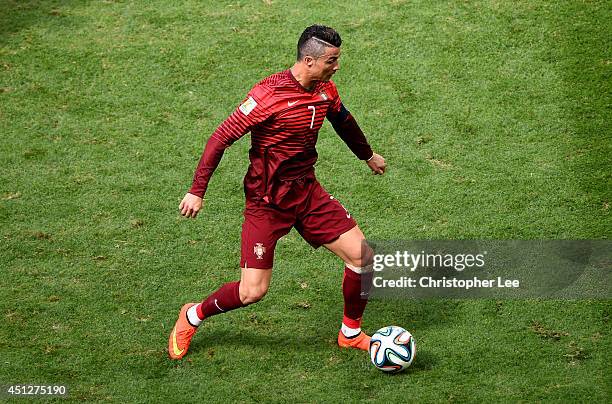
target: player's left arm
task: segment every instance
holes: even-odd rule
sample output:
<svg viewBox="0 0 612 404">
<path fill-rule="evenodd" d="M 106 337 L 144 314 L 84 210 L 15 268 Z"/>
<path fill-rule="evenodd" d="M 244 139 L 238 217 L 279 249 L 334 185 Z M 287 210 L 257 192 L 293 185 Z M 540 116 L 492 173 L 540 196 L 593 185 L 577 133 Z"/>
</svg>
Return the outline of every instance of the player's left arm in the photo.
<svg viewBox="0 0 612 404">
<path fill-rule="evenodd" d="M 352 115 L 344 106 L 338 98 L 328 111 L 327 117 L 336 132 L 354 154 L 360 159 L 365 161 L 374 174 L 382 175 L 386 169 L 386 162 L 382 156 L 373 152 L 363 132 Z"/>
</svg>

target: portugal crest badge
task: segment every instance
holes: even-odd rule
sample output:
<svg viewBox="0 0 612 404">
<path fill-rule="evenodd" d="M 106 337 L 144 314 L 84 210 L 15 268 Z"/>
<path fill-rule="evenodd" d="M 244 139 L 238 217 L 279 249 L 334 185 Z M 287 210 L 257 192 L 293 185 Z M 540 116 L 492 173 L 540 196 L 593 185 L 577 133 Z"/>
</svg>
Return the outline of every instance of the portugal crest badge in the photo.
<svg viewBox="0 0 612 404">
<path fill-rule="evenodd" d="M 258 260 L 262 260 L 264 255 L 266 251 L 266 249 L 263 245 L 263 243 L 256 243 L 254 247 L 254 253 L 257 257 Z"/>
</svg>

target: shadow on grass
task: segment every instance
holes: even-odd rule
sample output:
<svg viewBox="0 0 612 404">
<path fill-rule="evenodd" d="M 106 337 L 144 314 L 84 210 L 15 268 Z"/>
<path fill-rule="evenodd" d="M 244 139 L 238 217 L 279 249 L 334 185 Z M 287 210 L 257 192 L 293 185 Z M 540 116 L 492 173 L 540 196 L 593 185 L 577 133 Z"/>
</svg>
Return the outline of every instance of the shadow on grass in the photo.
<svg viewBox="0 0 612 404">
<path fill-rule="evenodd" d="M 372 323 L 374 317 L 377 323 L 381 328 L 388 325 L 395 325 L 400 326 L 412 332 L 416 332 L 443 324 L 452 324 L 458 321 L 461 322 L 460 315 L 461 309 L 464 303 L 464 300 L 442 299 L 411 300 L 403 299 L 395 299 L 391 300 L 379 300 L 371 302 L 366 310 L 367 322 Z"/>
<path fill-rule="evenodd" d="M 321 355 L 323 357 L 328 357 L 330 351 L 341 353 L 359 352 L 348 349 L 340 349 L 336 344 L 335 334 L 323 333 L 314 335 L 310 334 L 303 334 L 299 335 L 280 332 L 260 332 L 256 330 L 237 333 L 225 330 L 219 330 L 207 329 L 198 338 L 194 339 L 190 348 L 190 356 L 195 357 L 212 357 L 217 349 L 223 348 L 224 350 L 247 347 L 264 352 L 278 354 L 282 352 L 290 352 Z M 437 359 L 430 351 L 417 351 L 417 357 L 410 369 L 418 371 L 430 370 L 435 366 Z M 364 356 L 369 355 L 363 351 Z"/>
<path fill-rule="evenodd" d="M 66 24 L 75 25 L 75 17 L 69 15 L 68 8 L 75 6 L 83 5 L 76 1 L 56 1 L 52 2 L 44 1 L 24 1 L 8 0 L 0 2 L 0 44 L 5 44 L 9 43 L 14 35 L 33 26 L 40 25 L 62 25 Z"/>
<path fill-rule="evenodd" d="M 246 331 L 242 329 L 238 332 L 233 332 L 226 329 L 228 328 L 219 329 L 209 328 L 202 330 L 201 335 L 193 341 L 190 350 L 194 353 L 206 353 L 207 350 L 220 348 L 222 347 L 226 349 L 233 346 L 240 347 L 248 346 L 253 348 L 262 349 L 262 351 L 316 351 L 323 347 L 329 346 L 331 342 L 336 340 L 329 333 L 311 334 L 296 334 L 284 332 L 279 328 L 278 332 L 262 331 L 258 330 Z"/>
</svg>

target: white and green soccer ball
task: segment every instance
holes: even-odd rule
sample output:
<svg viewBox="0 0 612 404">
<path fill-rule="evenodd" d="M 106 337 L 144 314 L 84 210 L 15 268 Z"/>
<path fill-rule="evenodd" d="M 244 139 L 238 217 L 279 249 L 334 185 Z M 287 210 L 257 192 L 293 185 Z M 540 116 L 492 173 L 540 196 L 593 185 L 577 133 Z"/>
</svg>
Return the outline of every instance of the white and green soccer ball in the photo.
<svg viewBox="0 0 612 404">
<path fill-rule="evenodd" d="M 416 355 L 416 345 L 414 337 L 402 327 L 394 326 L 389 326 L 382 328 L 372 335 L 369 350 L 371 360 L 375 367 L 384 372 L 395 373 L 402 371 L 411 365 Z"/>
</svg>

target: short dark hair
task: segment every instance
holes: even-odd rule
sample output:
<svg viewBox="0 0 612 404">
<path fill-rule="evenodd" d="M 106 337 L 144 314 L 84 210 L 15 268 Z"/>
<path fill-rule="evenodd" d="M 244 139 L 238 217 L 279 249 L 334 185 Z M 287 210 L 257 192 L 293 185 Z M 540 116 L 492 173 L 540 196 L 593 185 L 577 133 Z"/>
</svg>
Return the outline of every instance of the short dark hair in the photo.
<svg viewBox="0 0 612 404">
<path fill-rule="evenodd" d="M 321 25 L 313 25 L 306 28 L 301 35 L 298 41 L 297 48 L 297 60 L 300 60 L 307 55 L 315 57 L 321 56 L 324 52 L 324 48 L 329 46 L 340 47 L 342 42 L 340 35 L 332 28 Z"/>
</svg>

